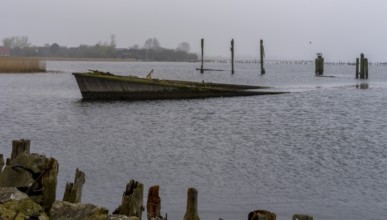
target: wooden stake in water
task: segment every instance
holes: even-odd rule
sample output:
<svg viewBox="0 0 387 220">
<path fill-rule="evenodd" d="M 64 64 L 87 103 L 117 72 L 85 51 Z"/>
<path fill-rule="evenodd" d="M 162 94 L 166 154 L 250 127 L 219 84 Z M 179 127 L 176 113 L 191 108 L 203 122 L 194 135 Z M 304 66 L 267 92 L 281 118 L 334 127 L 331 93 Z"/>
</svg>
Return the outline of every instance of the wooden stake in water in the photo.
<svg viewBox="0 0 387 220">
<path fill-rule="evenodd" d="M 364 79 L 368 79 L 368 64 L 369 66 L 368 60 L 369 59 L 365 58 L 363 53 L 361 53 L 360 57 L 360 61 L 358 57 L 356 60 L 356 78 Z M 360 65 L 360 69 L 359 67 Z"/>
<path fill-rule="evenodd" d="M 203 73 L 204 71 L 203 66 L 204 60 L 203 62 L 204 56 L 204 40 L 202 37 L 201 42 L 201 67 L 200 72 Z"/>
<path fill-rule="evenodd" d="M 231 73 L 234 74 L 234 41 L 232 38 L 231 43 L 231 49 L 230 47 L 231 53 Z"/>
<path fill-rule="evenodd" d="M 261 74 L 265 74 L 264 63 L 264 58 L 265 54 L 264 50 L 263 41 L 261 38 L 260 43 L 260 58 L 261 70 Z"/>
<path fill-rule="evenodd" d="M 317 53 L 317 57 L 318 56 L 315 60 L 315 74 L 318 75 L 323 75 L 324 69 L 324 58 L 322 57 L 322 53 Z"/>
<path fill-rule="evenodd" d="M 360 60 L 360 79 L 364 79 L 364 71 L 365 73 L 364 69 L 365 71 L 364 67 L 364 63 L 365 65 L 364 60 L 364 55 L 365 54 L 361 53 Z"/>
<path fill-rule="evenodd" d="M 364 69 L 365 79 L 368 79 L 368 60 L 366 57 L 364 60 Z"/>
</svg>

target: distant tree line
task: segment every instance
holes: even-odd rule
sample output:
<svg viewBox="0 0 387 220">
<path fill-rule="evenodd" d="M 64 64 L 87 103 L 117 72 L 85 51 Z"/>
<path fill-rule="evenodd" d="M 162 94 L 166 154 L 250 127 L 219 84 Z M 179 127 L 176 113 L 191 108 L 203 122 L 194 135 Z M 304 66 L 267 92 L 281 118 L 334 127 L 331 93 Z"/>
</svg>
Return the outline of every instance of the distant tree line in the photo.
<svg viewBox="0 0 387 220">
<path fill-rule="evenodd" d="M 129 48 L 116 48 L 116 43 L 115 36 L 111 35 L 109 43 L 105 42 L 104 43 L 100 42 L 92 46 L 83 44 L 77 47 L 69 47 L 61 46 L 57 43 L 49 44 L 40 47 L 31 45 L 28 40 L 28 37 L 11 37 L 3 39 L 3 47 L 11 48 L 11 56 L 44 57 L 82 58 L 105 58 L 128 59 L 133 59 L 141 61 L 197 61 L 198 58 L 196 54 L 190 52 L 190 45 L 185 42 L 179 44 L 176 49 L 169 49 L 161 47 L 159 41 L 155 38 L 150 38 L 146 40 L 143 47 L 136 45 Z"/>
</svg>

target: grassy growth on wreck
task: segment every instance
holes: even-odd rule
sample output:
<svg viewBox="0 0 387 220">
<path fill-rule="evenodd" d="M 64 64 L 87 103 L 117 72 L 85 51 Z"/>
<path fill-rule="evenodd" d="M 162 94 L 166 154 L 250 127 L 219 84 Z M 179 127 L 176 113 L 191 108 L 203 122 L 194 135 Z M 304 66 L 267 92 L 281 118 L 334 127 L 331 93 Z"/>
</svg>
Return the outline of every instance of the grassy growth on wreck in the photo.
<svg viewBox="0 0 387 220">
<path fill-rule="evenodd" d="M 41 72 L 45 72 L 46 70 L 46 66 L 45 62 L 38 59 L 34 58 L 4 57 L 0 57 L 0 73 L 26 73 Z"/>
</svg>

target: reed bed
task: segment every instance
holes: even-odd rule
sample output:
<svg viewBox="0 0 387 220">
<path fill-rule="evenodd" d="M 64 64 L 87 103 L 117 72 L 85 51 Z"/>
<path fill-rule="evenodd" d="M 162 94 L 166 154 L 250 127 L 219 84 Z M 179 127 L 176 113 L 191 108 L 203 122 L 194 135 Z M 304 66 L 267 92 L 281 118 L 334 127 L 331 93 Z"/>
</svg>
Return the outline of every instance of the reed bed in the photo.
<svg viewBox="0 0 387 220">
<path fill-rule="evenodd" d="M 46 72 L 46 63 L 43 61 L 39 59 L 35 58 L 29 58 L 9 57 L 0 57 L 0 73 L 27 73 L 42 72 Z"/>
</svg>

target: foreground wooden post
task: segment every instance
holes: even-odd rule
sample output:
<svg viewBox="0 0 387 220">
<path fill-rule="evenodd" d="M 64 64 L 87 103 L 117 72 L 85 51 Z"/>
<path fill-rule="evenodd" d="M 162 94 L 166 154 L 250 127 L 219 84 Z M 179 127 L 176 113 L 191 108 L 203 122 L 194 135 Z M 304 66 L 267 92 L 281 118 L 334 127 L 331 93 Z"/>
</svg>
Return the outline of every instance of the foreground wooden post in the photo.
<svg viewBox="0 0 387 220">
<path fill-rule="evenodd" d="M 66 185 L 63 200 L 64 201 L 72 203 L 79 203 L 81 202 L 82 192 L 83 186 L 85 182 L 85 173 L 81 171 L 77 168 L 76 171 L 75 176 L 74 183 L 71 183 L 67 182 Z"/>
<path fill-rule="evenodd" d="M 20 140 L 13 140 L 12 143 L 12 147 L 11 160 L 16 158 L 19 155 L 23 153 L 30 154 L 30 140 L 26 140 L 22 139 Z"/>
<path fill-rule="evenodd" d="M 356 79 L 360 78 L 359 77 L 359 58 L 356 58 Z"/>
<path fill-rule="evenodd" d="M 292 220 L 313 220 L 313 217 L 312 216 L 304 215 L 297 214 L 293 215 L 293 216 Z"/>
<path fill-rule="evenodd" d="M 56 159 L 51 158 L 48 163 L 46 170 L 43 171 L 41 175 L 42 175 L 42 184 L 43 188 L 42 197 L 42 204 L 46 211 L 50 210 L 51 206 L 55 202 L 56 198 L 57 177 L 58 173 L 59 165 Z"/>
<path fill-rule="evenodd" d="M 276 220 L 276 214 L 265 210 L 258 210 L 250 212 L 248 216 L 248 220 Z"/>
<path fill-rule="evenodd" d="M 160 211 L 161 209 L 161 200 L 159 196 L 159 186 L 157 185 L 149 188 L 147 206 L 147 216 L 148 220 L 152 220 L 153 218 L 157 218 L 162 219 Z"/>
<path fill-rule="evenodd" d="M 141 220 L 142 214 L 143 209 L 144 211 L 143 202 L 143 191 L 144 187 L 143 184 L 138 182 L 134 180 L 129 180 L 131 181 L 127 184 L 125 192 L 123 193 L 122 202 L 120 206 L 112 213 L 114 214 L 125 215 L 131 217 L 131 216 L 135 216 L 139 218 L 139 220 Z"/>
<path fill-rule="evenodd" d="M 318 56 L 315 60 L 315 74 L 318 75 L 323 75 L 324 69 L 324 58 L 322 57 L 322 53 L 317 53 L 317 57 Z"/>
<path fill-rule="evenodd" d="M 264 63 L 264 58 L 265 54 L 264 50 L 263 41 L 261 38 L 260 43 L 260 60 L 261 70 L 261 74 L 265 74 Z"/>
<path fill-rule="evenodd" d="M 201 42 L 201 67 L 200 72 L 203 73 L 204 71 L 203 67 L 204 61 L 204 40 L 202 37 Z"/>
<path fill-rule="evenodd" d="M 190 188 L 188 189 L 187 198 L 187 203 L 186 212 L 184 217 L 183 220 L 200 220 L 199 215 L 198 217 L 197 201 L 198 191 L 194 188 Z"/>
<path fill-rule="evenodd" d="M 231 73 L 234 74 L 234 39 L 232 39 L 231 42 L 231 49 L 230 47 L 231 53 Z"/>
<path fill-rule="evenodd" d="M 1 175 L 2 168 L 5 164 L 3 156 L 3 154 L 0 154 L 0 171 L 1 169 L 0 174 Z"/>
</svg>

